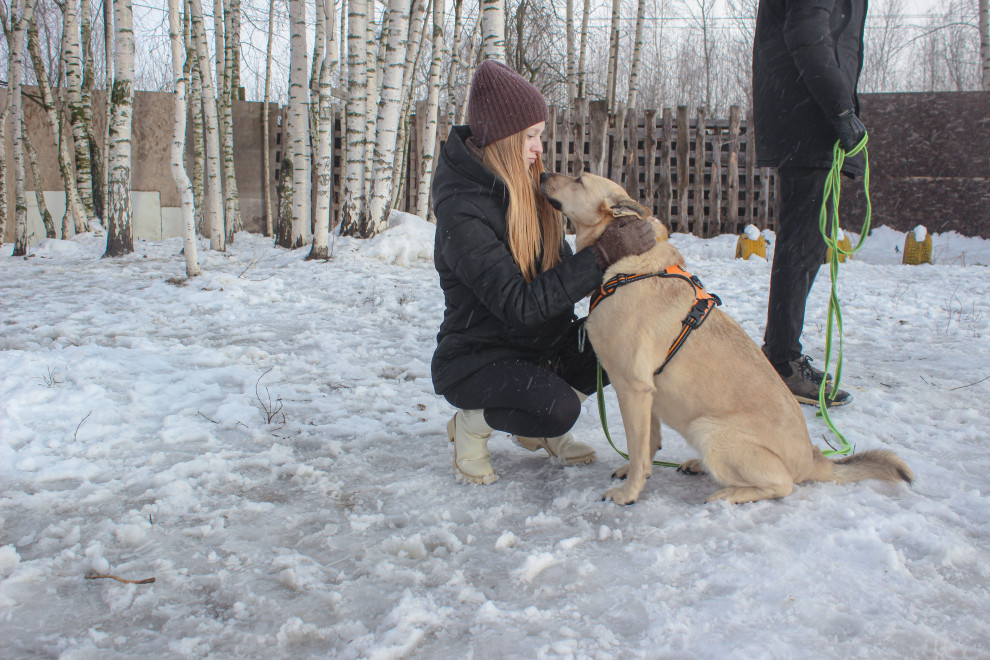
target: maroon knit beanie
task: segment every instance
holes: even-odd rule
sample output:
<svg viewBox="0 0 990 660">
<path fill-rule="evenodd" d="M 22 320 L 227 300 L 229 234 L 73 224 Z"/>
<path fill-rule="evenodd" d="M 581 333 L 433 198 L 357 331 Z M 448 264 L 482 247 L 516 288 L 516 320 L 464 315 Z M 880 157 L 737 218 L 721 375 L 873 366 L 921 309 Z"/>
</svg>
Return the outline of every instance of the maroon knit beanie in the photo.
<svg viewBox="0 0 990 660">
<path fill-rule="evenodd" d="M 542 122 L 548 121 L 549 116 L 547 104 L 541 93 L 531 83 L 504 64 L 496 60 L 485 60 L 478 66 L 471 85 L 468 103 L 468 122 L 473 137 L 482 147 Z"/>
</svg>

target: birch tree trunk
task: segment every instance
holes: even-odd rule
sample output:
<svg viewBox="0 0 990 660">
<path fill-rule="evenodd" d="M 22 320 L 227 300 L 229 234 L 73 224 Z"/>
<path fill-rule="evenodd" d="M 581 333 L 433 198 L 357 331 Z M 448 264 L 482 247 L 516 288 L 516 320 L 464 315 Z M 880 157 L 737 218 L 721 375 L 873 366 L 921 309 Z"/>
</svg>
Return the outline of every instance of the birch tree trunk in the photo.
<svg viewBox="0 0 990 660">
<path fill-rule="evenodd" d="M 185 259 L 187 277 L 195 277 L 201 273 L 196 242 L 195 213 L 194 198 L 191 183 L 184 166 L 184 162 L 187 113 L 186 102 L 187 77 L 189 69 L 185 56 L 186 52 L 182 39 L 179 11 L 179 0 L 168 0 L 169 32 L 174 83 L 174 118 L 173 139 L 171 147 L 171 169 L 180 200 L 182 214 L 184 246 L 183 252 Z"/>
<path fill-rule="evenodd" d="M 301 0 L 289 0 L 291 38 L 290 43 L 289 113 L 288 122 L 289 144 L 287 150 L 291 153 L 293 166 L 292 219 L 288 248 L 293 249 L 306 245 L 310 236 L 311 214 L 311 201 L 309 119 L 309 103 L 306 65 L 307 59 L 305 1 Z"/>
<path fill-rule="evenodd" d="M 22 127 L 25 151 L 28 158 L 32 177 L 34 184 L 34 190 L 37 208 L 45 228 L 46 238 L 53 239 L 57 238 L 58 236 L 51 213 L 47 206 L 45 199 L 40 167 L 37 154 L 31 141 L 26 126 Z"/>
<path fill-rule="evenodd" d="M 607 68 L 606 89 L 606 106 L 609 113 L 614 113 L 616 106 L 616 89 L 618 62 L 619 46 L 619 23 L 621 7 L 621 0 L 613 0 L 609 36 L 608 64 Z"/>
<path fill-rule="evenodd" d="M 978 5 L 978 11 L 979 15 L 978 22 L 980 37 L 980 52 L 982 89 L 985 91 L 990 91 L 990 0 L 979 0 Z"/>
<path fill-rule="evenodd" d="M 220 144 L 216 89 L 214 85 L 206 44 L 206 37 L 203 19 L 201 0 L 189 0 L 190 14 L 193 39 L 196 48 L 198 68 L 202 83 L 201 87 L 202 91 L 201 100 L 204 124 L 205 144 L 205 184 L 204 199 L 205 215 L 209 230 L 212 250 L 226 251 L 226 236 L 221 197 L 222 191 L 220 164 Z"/>
<path fill-rule="evenodd" d="M 267 37 L 264 94 L 262 110 L 263 179 L 263 186 L 265 209 L 265 236 L 274 236 L 274 222 L 271 189 L 270 137 L 269 133 L 271 86 L 272 52 L 272 43 L 275 0 L 268 0 L 268 30 Z"/>
<path fill-rule="evenodd" d="M 576 53 L 574 33 L 575 33 L 574 16 L 574 0 L 566 0 L 565 17 L 566 73 L 566 79 L 568 92 L 567 97 L 568 108 L 572 108 L 574 100 L 577 94 L 576 73 Z"/>
<path fill-rule="evenodd" d="M 424 132 L 422 139 L 422 154 L 416 212 L 419 217 L 429 219 L 429 201 L 437 139 L 438 125 L 440 80 L 439 73 L 444 56 L 444 30 L 445 0 L 434 0 L 433 22 L 432 56 L 428 84 L 428 94 Z"/>
<path fill-rule="evenodd" d="M 334 16 L 334 0 L 317 0 L 317 8 L 318 18 L 322 14 L 325 42 L 319 76 L 319 82 L 316 160 L 317 189 L 314 233 L 312 247 L 307 259 L 328 259 L 330 255 L 329 246 L 332 206 L 332 151 L 334 119 L 331 86 L 339 62 L 338 45 Z"/>
<path fill-rule="evenodd" d="M 367 144 L 365 117 L 367 110 L 368 83 L 367 70 L 367 14 L 368 0 L 348 0 L 348 99 L 346 105 L 346 159 L 344 187 L 341 208 L 341 235 L 365 236 L 367 231 L 367 211 L 364 201 L 365 177 L 365 163 Z"/>
<path fill-rule="evenodd" d="M 373 153 L 371 192 L 369 204 L 370 235 L 376 235 L 387 228 L 391 210 L 393 175 L 396 163 L 397 140 L 402 108 L 402 89 L 408 40 L 409 17 L 412 9 L 410 0 L 389 0 L 389 31 L 384 56 L 384 73 L 379 97 L 376 126 L 376 140 Z"/>
<path fill-rule="evenodd" d="M 62 127 L 44 61 L 41 56 L 36 23 L 32 22 L 27 31 L 27 39 L 28 51 L 34 65 L 34 70 L 42 97 L 42 105 L 53 141 L 57 148 L 59 168 L 65 191 L 66 211 L 62 221 L 62 237 L 67 238 L 74 234 L 77 228 L 87 229 L 88 220 L 80 199 L 72 164 L 72 158 L 66 141 L 62 139 Z"/>
<path fill-rule="evenodd" d="M 218 104 L 221 134 L 224 214 L 225 222 L 225 240 L 231 243 L 236 232 L 243 229 L 243 223 L 241 218 L 235 168 L 232 108 L 234 95 L 233 80 L 235 69 L 235 53 L 239 53 L 239 34 L 234 34 L 234 24 L 239 25 L 239 19 L 234 18 L 235 13 L 240 13 L 240 0 L 222 0 L 223 12 L 223 20 L 221 25 L 223 37 L 218 37 L 216 57 L 219 71 L 221 58 L 223 62 L 223 78 L 217 80 L 220 93 Z"/>
<path fill-rule="evenodd" d="M 411 18 L 409 22 L 407 43 L 416 47 L 407 46 L 405 53 L 405 69 L 403 73 L 402 89 L 404 90 L 397 142 L 403 153 L 400 165 L 394 169 L 392 186 L 393 194 L 392 204 L 396 204 L 405 187 L 405 168 L 408 160 L 405 156 L 405 151 L 408 144 L 409 117 L 411 110 L 413 94 L 411 87 L 413 78 L 413 74 L 417 67 L 423 43 L 422 36 L 425 22 L 428 0 L 413 0 L 411 14 Z"/>
<path fill-rule="evenodd" d="M 0 246 L 2 246 L 6 231 L 8 212 L 8 188 L 6 160 L 6 125 L 11 111 L 11 95 L 8 91 L 0 118 L 0 164 L 4 164 L 0 169 Z M 6 15 L 2 18 L 4 25 L 4 31 L 8 33 L 8 53 L 13 52 L 12 43 Z"/>
<path fill-rule="evenodd" d="M 205 131 L 202 100 L 203 92 L 196 48 L 192 32 L 191 15 L 192 13 L 189 0 L 184 0 L 183 28 L 187 63 L 189 70 L 189 97 L 191 106 L 193 147 L 192 166 L 192 180 L 195 214 L 195 222 L 198 235 L 210 237 L 210 231 L 205 212 Z"/>
<path fill-rule="evenodd" d="M 83 101 L 83 85 L 79 28 L 76 11 L 76 0 L 65 0 L 64 7 L 63 36 L 65 47 L 63 58 L 65 75 L 66 98 L 69 111 L 74 150 L 76 180 L 79 197 L 85 211 L 87 219 L 94 217 L 93 186 L 90 159 L 90 135 L 87 108 Z M 76 232 L 85 232 L 89 227 L 76 226 Z"/>
<path fill-rule="evenodd" d="M 132 213 L 130 200 L 131 178 L 131 129 L 133 104 L 134 53 L 131 0 L 113 0 L 115 32 L 114 63 L 115 74 L 113 83 L 109 170 L 107 236 L 107 248 L 104 256 L 115 257 L 133 252 Z"/>
<path fill-rule="evenodd" d="M 636 108 L 638 101 L 638 87 L 639 73 L 641 66 L 643 43 L 643 34 L 645 18 L 646 0 L 638 0 L 635 33 L 633 57 L 630 68 L 629 83 L 629 87 L 627 101 L 627 109 L 631 111 Z"/>
<path fill-rule="evenodd" d="M 482 48 L 482 60 L 489 59 L 495 59 L 505 63 L 507 58 L 505 43 L 505 7 L 504 0 L 481 0 Z"/>
<path fill-rule="evenodd" d="M 460 57 L 462 24 L 462 14 L 463 0 L 453 0 L 454 6 L 453 39 L 448 76 L 447 123 L 448 127 L 454 125 L 456 120 L 457 98 L 457 87 L 455 83 L 458 71 L 464 67 L 464 60 Z M 567 0 L 569 4 L 574 0 Z"/>
<path fill-rule="evenodd" d="M 590 15 L 590 0 L 584 0 L 582 15 L 582 22 L 581 26 L 579 54 L 577 74 L 578 78 L 577 83 L 577 97 L 582 99 L 587 98 L 585 86 L 586 74 L 586 58 L 588 39 L 588 27 Z"/>
<path fill-rule="evenodd" d="M 23 133 L 23 111 L 21 85 L 24 69 L 24 53 L 27 28 L 33 19 L 34 0 L 12 0 L 10 22 L 12 29 L 12 45 L 9 56 L 9 93 L 11 97 L 12 132 L 12 152 L 14 164 L 15 188 L 15 243 L 12 256 L 25 256 L 27 252 L 27 201 L 26 196 Z"/>
<path fill-rule="evenodd" d="M 369 95 L 381 89 L 381 82 L 385 64 L 385 54 L 391 16 L 387 6 L 382 16 L 380 41 L 376 37 L 375 26 L 376 0 L 371 0 L 367 3 L 366 24 L 368 80 Z M 376 102 L 374 98 L 368 98 L 365 119 L 366 138 L 365 145 L 364 206 L 367 215 L 371 193 L 374 151 L 377 115 Z M 373 218 L 368 214 L 367 219 L 368 225 L 364 232 L 368 236 L 373 235 Z"/>
<path fill-rule="evenodd" d="M 81 99 L 83 115 L 83 123 L 87 129 L 92 196 L 94 215 L 103 221 L 105 215 L 104 163 L 99 143 L 95 135 L 95 127 L 93 119 L 92 92 L 95 87 L 95 66 L 92 43 L 92 21 L 90 0 L 80 0 L 79 17 L 83 66 L 83 73 L 81 89 Z"/>
</svg>

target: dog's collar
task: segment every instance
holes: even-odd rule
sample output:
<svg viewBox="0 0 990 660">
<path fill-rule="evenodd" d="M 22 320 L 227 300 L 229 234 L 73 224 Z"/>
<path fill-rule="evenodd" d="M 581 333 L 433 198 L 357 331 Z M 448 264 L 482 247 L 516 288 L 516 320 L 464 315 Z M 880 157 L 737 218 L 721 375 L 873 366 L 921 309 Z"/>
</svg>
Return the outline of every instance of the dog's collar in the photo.
<svg viewBox="0 0 990 660">
<path fill-rule="evenodd" d="M 688 314 L 682 323 L 682 329 L 670 348 L 663 363 L 654 373 L 659 374 L 683 344 L 690 332 L 702 325 L 714 307 L 722 304 L 720 299 L 717 295 L 708 293 L 698 278 L 677 265 L 671 265 L 663 271 L 653 273 L 633 274 L 619 274 L 606 281 L 593 295 L 590 303 L 589 314 L 605 298 L 613 294 L 620 287 L 633 282 L 654 277 L 682 279 L 690 284 L 695 290 L 695 300 Z"/>
</svg>

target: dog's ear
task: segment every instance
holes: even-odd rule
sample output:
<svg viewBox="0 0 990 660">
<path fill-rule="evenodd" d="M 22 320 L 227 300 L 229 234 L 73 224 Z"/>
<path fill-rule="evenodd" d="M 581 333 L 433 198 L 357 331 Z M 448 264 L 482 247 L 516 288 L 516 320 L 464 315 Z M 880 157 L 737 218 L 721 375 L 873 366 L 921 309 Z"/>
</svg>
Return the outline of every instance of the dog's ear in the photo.
<svg viewBox="0 0 990 660">
<path fill-rule="evenodd" d="M 642 219 L 648 219 L 651 215 L 651 211 L 644 206 L 634 201 L 626 196 L 612 200 L 611 210 L 613 217 L 619 217 L 632 215 L 636 215 Z"/>
</svg>

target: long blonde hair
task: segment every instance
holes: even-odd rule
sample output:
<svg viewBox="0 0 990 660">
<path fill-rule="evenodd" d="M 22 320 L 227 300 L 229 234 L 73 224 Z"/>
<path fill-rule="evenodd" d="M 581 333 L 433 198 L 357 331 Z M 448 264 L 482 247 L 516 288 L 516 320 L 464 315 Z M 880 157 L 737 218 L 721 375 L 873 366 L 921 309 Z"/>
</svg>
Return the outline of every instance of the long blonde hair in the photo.
<svg viewBox="0 0 990 660">
<path fill-rule="evenodd" d="M 560 262 L 560 246 L 564 238 L 562 218 L 538 190 L 540 174 L 543 170 L 542 158 L 538 158 L 532 165 L 528 165 L 523 155 L 526 137 L 524 132 L 519 132 L 487 145 L 482 149 L 483 163 L 506 183 L 509 194 L 509 206 L 506 218 L 509 248 L 512 255 L 527 281 L 531 281 L 539 273 L 554 267 Z M 539 257 L 541 262 L 538 269 L 536 261 Z"/>
</svg>

